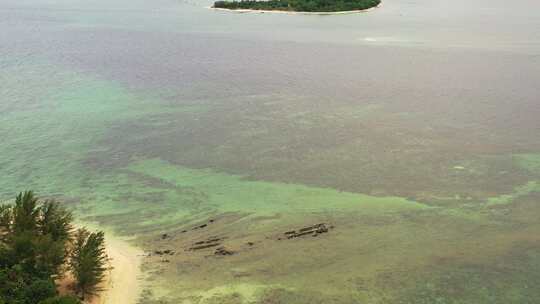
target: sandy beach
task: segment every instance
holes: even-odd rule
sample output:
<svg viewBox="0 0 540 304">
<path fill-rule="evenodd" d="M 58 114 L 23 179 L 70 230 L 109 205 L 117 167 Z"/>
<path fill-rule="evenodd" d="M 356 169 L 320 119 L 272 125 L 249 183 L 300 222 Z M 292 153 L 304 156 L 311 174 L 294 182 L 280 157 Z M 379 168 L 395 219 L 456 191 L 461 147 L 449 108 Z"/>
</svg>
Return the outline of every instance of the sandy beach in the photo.
<svg viewBox="0 0 540 304">
<path fill-rule="evenodd" d="M 116 236 L 113 232 L 99 228 L 93 224 L 83 223 L 85 224 L 77 224 L 77 227 L 87 227 L 90 231 L 105 230 L 106 246 L 107 253 L 110 259 L 110 263 L 111 269 L 106 278 L 103 287 L 105 290 L 97 296 L 86 302 L 92 304 L 135 304 L 139 297 L 141 289 L 139 279 L 141 275 L 141 266 L 143 251 L 136 247 L 130 244 L 128 239 Z"/>
<path fill-rule="evenodd" d="M 112 269 L 106 281 L 106 290 L 90 303 L 95 304 L 136 304 L 140 293 L 139 282 L 141 258 L 142 252 L 138 248 L 134 247 L 124 240 L 114 237 L 107 236 L 107 252 L 111 260 Z"/>
</svg>

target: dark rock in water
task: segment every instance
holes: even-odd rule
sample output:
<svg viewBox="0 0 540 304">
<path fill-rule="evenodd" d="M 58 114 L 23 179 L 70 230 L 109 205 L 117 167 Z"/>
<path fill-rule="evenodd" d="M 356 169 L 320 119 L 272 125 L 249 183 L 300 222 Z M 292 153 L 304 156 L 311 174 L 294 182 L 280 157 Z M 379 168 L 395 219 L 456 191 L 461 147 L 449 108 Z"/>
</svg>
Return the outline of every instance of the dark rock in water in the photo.
<svg viewBox="0 0 540 304">
<path fill-rule="evenodd" d="M 208 224 L 215 222 L 215 220 L 214 219 L 210 219 L 208 222 L 208 223 L 193 227 L 191 230 L 195 230 L 204 228 L 208 226 Z M 185 230 L 183 231 L 181 232 L 183 233 L 187 231 Z"/>
<path fill-rule="evenodd" d="M 207 227 L 207 224 L 202 224 L 202 225 L 194 227 L 192 230 L 202 229 L 203 228 Z"/>
<path fill-rule="evenodd" d="M 222 238 L 215 237 L 211 237 L 206 240 L 196 242 L 188 249 L 191 250 L 197 250 L 204 249 L 221 245 Z"/>
<path fill-rule="evenodd" d="M 166 255 L 174 255 L 175 252 L 169 249 L 165 249 L 167 250 L 156 250 L 155 249 L 154 254 L 159 256 Z"/>
<path fill-rule="evenodd" d="M 167 233 L 161 235 L 161 239 L 167 239 L 169 237 Z"/>
<path fill-rule="evenodd" d="M 214 253 L 216 255 L 220 255 L 224 256 L 229 255 L 233 255 L 234 253 L 234 252 L 229 250 L 224 247 L 219 247 L 218 249 L 217 247 Z"/>
<path fill-rule="evenodd" d="M 191 250 L 197 250 L 204 249 L 217 246 L 222 245 L 219 243 L 211 243 L 209 244 L 203 244 L 198 246 L 194 246 L 189 249 Z"/>
<path fill-rule="evenodd" d="M 255 244 L 252 242 L 247 242 L 247 245 L 252 246 Z"/>
<path fill-rule="evenodd" d="M 326 233 L 329 231 L 329 227 L 324 223 L 320 223 L 318 224 L 301 228 L 297 230 L 288 231 L 284 233 L 285 237 L 289 239 L 300 237 L 306 235 L 311 235 L 314 237 L 318 236 L 319 234 Z M 334 227 L 330 226 L 330 229 Z M 279 241 L 282 238 L 278 238 Z"/>
<path fill-rule="evenodd" d="M 186 233 L 188 231 L 186 230 L 182 230 L 181 233 Z"/>
</svg>

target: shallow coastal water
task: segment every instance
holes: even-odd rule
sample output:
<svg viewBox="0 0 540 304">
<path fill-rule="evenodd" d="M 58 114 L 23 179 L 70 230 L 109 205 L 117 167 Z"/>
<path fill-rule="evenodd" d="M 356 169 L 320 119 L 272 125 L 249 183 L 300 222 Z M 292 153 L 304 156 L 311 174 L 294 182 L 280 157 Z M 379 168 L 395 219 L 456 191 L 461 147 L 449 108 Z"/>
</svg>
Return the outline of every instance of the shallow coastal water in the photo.
<svg viewBox="0 0 540 304">
<path fill-rule="evenodd" d="M 120 234 L 134 236 L 138 245 L 152 255 L 144 259 L 143 303 L 467 303 L 534 303 L 539 296 L 540 270 L 540 105 L 537 86 L 540 75 L 540 22 L 538 1 L 525 1 L 515 8 L 506 1 L 465 1 L 389 0 L 370 13 L 335 16 L 264 14 L 237 14 L 208 10 L 206 1 L 95 1 L 7 0 L 0 3 L 0 200 L 12 198 L 15 192 L 31 187 L 41 195 L 62 199 L 84 220 L 97 221 Z M 320 223 L 335 227 L 318 236 L 282 240 L 284 232 Z M 234 255 L 214 256 L 214 249 L 189 251 L 193 244 L 217 236 Z M 170 249 L 176 254 L 164 256 L 153 253 Z"/>
</svg>

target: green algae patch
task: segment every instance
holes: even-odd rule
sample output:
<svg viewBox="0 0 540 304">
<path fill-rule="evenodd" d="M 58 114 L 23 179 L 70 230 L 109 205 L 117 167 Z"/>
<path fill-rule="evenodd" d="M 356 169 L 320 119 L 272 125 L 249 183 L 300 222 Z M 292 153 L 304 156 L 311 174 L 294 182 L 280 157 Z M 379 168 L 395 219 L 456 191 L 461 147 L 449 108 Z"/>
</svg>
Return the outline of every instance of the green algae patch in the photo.
<svg viewBox="0 0 540 304">
<path fill-rule="evenodd" d="M 524 185 L 516 187 L 512 193 L 508 194 L 501 195 L 496 197 L 488 198 L 488 205 L 498 205 L 509 204 L 513 202 L 518 198 L 529 194 L 533 192 L 540 192 L 540 183 L 537 181 L 530 181 Z"/>
<path fill-rule="evenodd" d="M 257 300 L 259 293 L 264 290 L 269 288 L 269 286 L 261 284 L 241 283 L 231 284 L 221 286 L 217 286 L 203 292 L 199 292 L 196 296 L 200 297 L 200 302 L 207 304 L 216 303 L 229 303 L 227 301 L 231 301 L 231 303 L 252 303 Z"/>
<path fill-rule="evenodd" d="M 425 205 L 399 197 L 379 197 L 347 192 L 341 192 L 333 189 L 309 187 L 301 185 L 248 180 L 241 176 L 222 173 L 207 169 L 192 169 L 174 166 L 161 160 L 153 159 L 138 162 L 127 167 L 131 171 L 162 180 L 177 187 L 190 188 L 196 193 L 204 193 L 207 201 L 204 203 L 222 212 L 240 212 L 262 214 L 270 214 L 286 212 L 319 212 L 345 210 L 354 210 L 364 214 L 376 214 L 388 212 L 395 212 L 426 209 Z"/>
<path fill-rule="evenodd" d="M 123 125 L 134 121 L 138 124 L 153 127 L 168 123 L 160 117 L 166 113 L 183 113 L 187 115 L 206 111 L 209 107 L 205 104 L 193 104 L 171 105 L 148 94 L 140 96 L 124 88 L 121 84 L 73 72 L 38 59 L 34 59 L 22 65 L 18 58 L 3 57 L 1 62 L 0 77 L 5 85 L 0 86 L 0 137 L 2 141 L 0 148 L 0 171 L 6 178 L 0 179 L 0 198 L 11 198 L 14 190 L 33 189 L 44 196 L 60 196 L 88 201 L 98 196 L 103 205 L 109 205 L 111 198 L 116 197 L 118 181 L 124 182 L 124 187 L 136 192 L 148 191 L 138 183 L 133 184 L 124 177 L 116 177 L 122 174 L 116 168 L 126 164 L 121 160 L 127 155 L 111 145 L 111 141 L 118 142 L 118 138 L 111 139 L 107 137 L 111 130 L 123 129 Z M 149 112 L 152 117 L 143 119 Z M 135 136 L 131 136 L 135 140 L 142 140 Z M 96 195 L 97 189 L 104 190 Z M 25 57 L 25 61 L 31 60 Z"/>
<path fill-rule="evenodd" d="M 119 98 L 127 104 L 133 97 L 122 91 L 116 86 L 109 83 L 85 77 L 66 71 L 50 72 L 56 68 L 43 63 L 32 66 L 17 66 L 0 71 L 0 75 L 6 76 L 13 72 L 25 79 L 12 87 L 28 93 L 24 94 L 12 93 L 9 88 L 1 87 L 0 92 L 7 102 L 12 102 L 0 117 L 0 136 L 3 142 L 0 146 L 0 166 L 4 175 L 10 176 L 0 181 L 0 187 L 6 196 L 12 196 L 5 191 L 17 189 L 30 188 L 48 195 L 60 193 L 66 195 L 79 188 L 81 181 L 88 179 L 89 172 L 80 164 L 97 147 L 93 144 L 107 131 L 107 123 L 113 119 L 122 118 L 122 105 L 118 103 Z M 29 92 L 23 86 L 29 85 L 33 91 Z"/>
<path fill-rule="evenodd" d="M 515 248 L 504 254 L 493 257 L 485 257 L 485 261 L 474 264 L 446 264 L 442 263 L 426 270 L 423 278 L 414 278 L 410 281 L 412 288 L 406 287 L 396 291 L 398 300 L 394 303 L 407 303 L 430 304 L 434 303 L 447 304 L 486 303 L 501 304 L 516 303 L 536 303 L 540 295 L 540 289 L 536 288 L 540 282 L 540 261 L 537 247 L 530 248 L 519 243 L 514 244 Z"/>
<path fill-rule="evenodd" d="M 514 155 L 515 160 L 520 167 L 534 174 L 539 175 L 540 175 L 540 153 L 531 153 L 529 154 L 518 154 Z"/>
<path fill-rule="evenodd" d="M 512 155 L 512 160 L 521 169 L 529 173 L 530 180 L 524 184 L 516 186 L 512 189 L 514 190 L 509 193 L 502 194 L 498 196 L 486 198 L 488 206 L 511 204 L 519 198 L 530 194 L 534 192 L 540 192 L 540 180 L 536 177 L 540 176 L 540 153 L 530 153 L 528 154 L 516 154 Z"/>
</svg>

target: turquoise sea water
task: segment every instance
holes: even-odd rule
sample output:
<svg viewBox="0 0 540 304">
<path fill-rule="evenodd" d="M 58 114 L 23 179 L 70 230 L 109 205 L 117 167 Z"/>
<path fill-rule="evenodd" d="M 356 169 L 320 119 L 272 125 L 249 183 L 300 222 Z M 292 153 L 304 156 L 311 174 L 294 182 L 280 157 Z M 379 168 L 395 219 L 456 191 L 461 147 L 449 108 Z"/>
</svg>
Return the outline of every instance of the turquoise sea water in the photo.
<svg viewBox="0 0 540 304">
<path fill-rule="evenodd" d="M 178 252 L 166 265 L 156 257 L 146 258 L 143 303 L 446 303 L 534 303 L 538 297 L 540 254 L 539 187 L 540 131 L 537 83 L 540 78 L 540 37 L 536 2 L 530 0 L 515 8 L 503 1 L 482 1 L 474 3 L 435 1 L 386 1 L 381 8 L 365 14 L 338 16 L 303 16 L 260 14 L 230 14 L 208 10 L 204 1 L 7 1 L 0 3 L 0 200 L 9 200 L 20 190 L 32 189 L 42 196 L 63 200 L 82 220 L 97 221 L 120 233 L 133 236 L 144 250 L 173 249 Z M 216 258 L 209 252 L 184 251 L 193 243 L 213 236 L 224 237 L 224 245 L 237 252 L 232 257 Z M 321 222 L 336 226 L 324 236 L 283 242 L 277 238 L 284 232 Z M 188 230 L 212 219 L 206 230 Z M 166 242 L 159 239 L 162 232 L 174 236 Z"/>
</svg>

